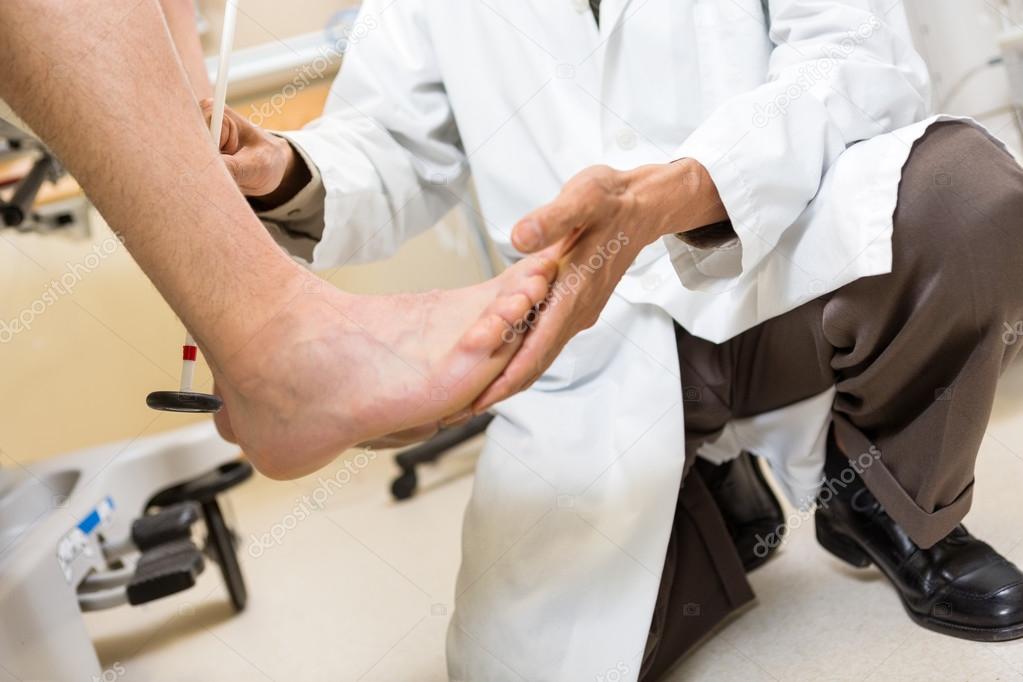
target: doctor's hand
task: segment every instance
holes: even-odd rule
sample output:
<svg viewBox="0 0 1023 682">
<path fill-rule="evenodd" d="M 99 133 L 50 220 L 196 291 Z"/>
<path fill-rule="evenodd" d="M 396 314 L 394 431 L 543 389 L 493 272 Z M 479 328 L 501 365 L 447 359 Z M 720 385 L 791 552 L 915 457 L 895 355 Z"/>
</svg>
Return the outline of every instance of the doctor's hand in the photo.
<svg viewBox="0 0 1023 682">
<path fill-rule="evenodd" d="M 286 139 L 272 134 L 250 122 L 233 110 L 226 108 L 220 143 L 220 149 L 223 161 L 242 193 L 257 203 L 257 209 L 270 209 L 285 203 L 310 181 L 311 175 L 304 162 Z M 199 103 L 208 125 L 212 116 L 212 100 L 204 99 Z"/>
<path fill-rule="evenodd" d="M 604 166 L 591 166 L 572 178 L 553 201 L 522 218 L 512 230 L 512 244 L 523 253 L 538 252 L 559 264 L 558 274 L 546 301 L 535 307 L 533 312 L 513 330 L 526 335 L 522 346 L 503 372 L 472 405 L 476 413 L 528 387 L 543 373 L 575 334 L 594 325 L 622 276 L 644 247 L 665 235 L 685 232 L 728 219 L 707 169 L 693 159 L 683 159 L 671 164 L 654 164 L 623 172 Z"/>
</svg>

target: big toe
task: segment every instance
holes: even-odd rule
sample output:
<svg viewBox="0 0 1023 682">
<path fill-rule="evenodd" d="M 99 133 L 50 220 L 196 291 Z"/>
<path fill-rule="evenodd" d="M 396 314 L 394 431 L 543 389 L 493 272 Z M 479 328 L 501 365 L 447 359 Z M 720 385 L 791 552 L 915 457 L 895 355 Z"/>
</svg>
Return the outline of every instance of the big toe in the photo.
<svg viewBox="0 0 1023 682">
<path fill-rule="evenodd" d="M 457 349 L 468 356 L 487 356 L 499 350 L 504 344 L 514 342 L 517 336 L 514 325 L 529 309 L 528 301 L 523 295 L 501 298 L 492 303 L 477 322 L 464 334 Z"/>
<path fill-rule="evenodd" d="M 506 293 L 512 293 L 522 291 L 527 287 L 534 287 L 536 281 L 545 282 L 544 293 L 557 274 L 557 263 L 552 259 L 534 255 L 522 259 L 505 270 L 499 277 L 501 281 L 501 292 Z"/>
</svg>

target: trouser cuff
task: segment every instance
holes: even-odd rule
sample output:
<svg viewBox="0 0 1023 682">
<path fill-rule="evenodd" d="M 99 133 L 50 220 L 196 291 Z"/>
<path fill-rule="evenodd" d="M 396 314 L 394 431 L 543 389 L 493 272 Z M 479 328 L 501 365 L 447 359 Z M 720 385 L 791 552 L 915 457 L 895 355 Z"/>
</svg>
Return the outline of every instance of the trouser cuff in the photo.
<svg viewBox="0 0 1023 682">
<path fill-rule="evenodd" d="M 972 480 L 953 502 L 937 510 L 928 511 L 920 507 L 879 456 L 872 455 L 880 450 L 842 415 L 834 415 L 835 435 L 842 451 L 850 460 L 857 463 L 857 469 L 866 486 L 893 519 L 920 548 L 927 549 L 948 535 L 963 519 L 972 505 L 973 485 Z M 867 467 L 857 461 L 862 453 L 867 453 L 871 460 Z"/>
</svg>

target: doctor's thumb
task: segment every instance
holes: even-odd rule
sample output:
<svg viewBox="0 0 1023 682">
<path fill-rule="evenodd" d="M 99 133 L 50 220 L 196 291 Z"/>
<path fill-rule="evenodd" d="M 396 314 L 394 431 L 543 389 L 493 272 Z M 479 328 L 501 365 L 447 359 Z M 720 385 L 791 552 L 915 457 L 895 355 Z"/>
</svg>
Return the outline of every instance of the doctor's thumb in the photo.
<svg viewBox="0 0 1023 682">
<path fill-rule="evenodd" d="M 557 230 L 546 229 L 535 216 L 528 216 L 514 226 L 512 233 L 512 242 L 514 247 L 524 253 L 533 253 L 551 244 L 565 235 L 556 234 Z"/>
<path fill-rule="evenodd" d="M 232 154 L 237 152 L 240 146 L 240 132 L 239 125 L 230 109 L 225 109 L 224 119 L 222 124 L 219 144 L 221 153 Z M 213 113 L 213 103 L 211 99 L 205 98 L 199 103 L 206 125 L 210 127 Z"/>
</svg>

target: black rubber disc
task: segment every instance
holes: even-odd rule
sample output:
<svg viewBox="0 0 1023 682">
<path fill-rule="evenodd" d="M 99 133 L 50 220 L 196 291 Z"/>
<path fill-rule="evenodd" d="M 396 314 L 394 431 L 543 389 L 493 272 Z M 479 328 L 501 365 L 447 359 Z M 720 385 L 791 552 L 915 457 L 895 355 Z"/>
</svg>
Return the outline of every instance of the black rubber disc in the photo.
<svg viewBox="0 0 1023 682">
<path fill-rule="evenodd" d="M 149 394 L 146 399 L 146 403 L 150 408 L 164 411 L 188 413 L 214 413 L 220 410 L 223 404 L 221 399 L 214 395 L 191 392 L 169 391 L 157 391 Z"/>
</svg>

